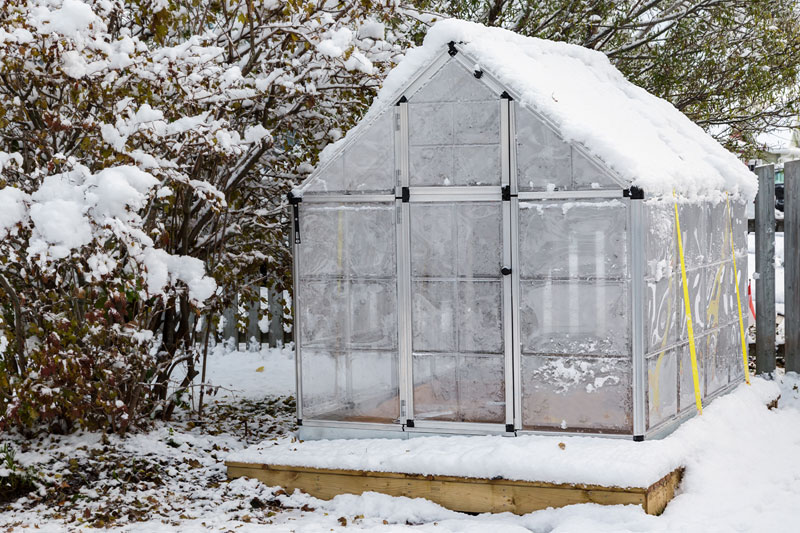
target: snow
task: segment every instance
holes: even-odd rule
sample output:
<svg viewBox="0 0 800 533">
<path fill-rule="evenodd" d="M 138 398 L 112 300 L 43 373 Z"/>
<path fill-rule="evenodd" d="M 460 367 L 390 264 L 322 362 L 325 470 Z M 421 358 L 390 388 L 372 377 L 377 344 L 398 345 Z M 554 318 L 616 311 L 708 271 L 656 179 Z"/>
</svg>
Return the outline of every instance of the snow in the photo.
<svg viewBox="0 0 800 533">
<path fill-rule="evenodd" d="M 756 179 L 746 166 L 672 105 L 627 81 L 602 53 L 573 45 L 522 36 L 501 28 L 488 28 L 475 23 L 450 19 L 438 22 L 428 31 L 422 46 L 408 51 L 403 60 L 390 72 L 372 106 L 361 122 L 366 124 L 396 102 L 416 75 L 447 49 L 447 43 L 455 41 L 462 52 L 496 78 L 514 97 L 516 101 L 543 116 L 567 141 L 581 144 L 622 180 L 643 189 L 650 196 L 671 196 L 674 191 L 689 199 L 720 198 L 723 190 L 752 201 L 757 191 Z M 331 159 L 348 140 L 354 138 L 357 127 L 346 135 L 344 139 L 327 147 L 319 159 L 322 164 Z M 326 53 L 333 55 L 341 52 L 345 40 L 343 35 L 323 42 Z"/>
<path fill-rule="evenodd" d="M 15 233 L 15 226 L 27 219 L 27 209 L 25 204 L 29 201 L 28 195 L 16 188 L 8 186 L 0 190 L 0 239 L 4 238 L 10 234 Z"/>
<path fill-rule="evenodd" d="M 774 382 L 755 380 L 752 387 L 741 386 L 733 396 L 717 400 L 707 410 L 715 412 L 686 424 L 669 438 L 641 443 L 626 439 L 552 436 L 522 436 L 514 438 L 499 436 L 484 436 L 422 437 L 405 440 L 383 439 L 306 441 L 301 443 L 287 441 L 269 441 L 231 455 L 229 459 L 233 461 L 278 464 L 322 468 L 338 468 L 384 472 L 400 472 L 427 475 L 444 475 L 541 481 L 556 483 L 580 483 L 627 487 L 646 487 L 689 461 L 686 453 L 707 439 L 709 420 L 732 417 L 747 406 L 758 412 L 780 393 Z"/>
<path fill-rule="evenodd" d="M 150 247 L 143 252 L 143 262 L 147 270 L 147 278 L 148 291 L 152 294 L 163 293 L 167 286 L 173 286 L 178 280 L 188 287 L 190 298 L 198 305 L 202 307 L 202 303 L 213 295 L 217 288 L 216 281 L 211 277 L 205 276 L 205 264 L 199 259 L 188 256 L 171 255 L 164 250 Z"/>
</svg>

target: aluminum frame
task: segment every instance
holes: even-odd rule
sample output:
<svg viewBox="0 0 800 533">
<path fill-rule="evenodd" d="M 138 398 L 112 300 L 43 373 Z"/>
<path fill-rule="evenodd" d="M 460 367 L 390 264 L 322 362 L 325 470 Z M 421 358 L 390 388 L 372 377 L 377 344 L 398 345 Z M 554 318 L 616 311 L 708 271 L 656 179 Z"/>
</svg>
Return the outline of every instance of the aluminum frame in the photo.
<svg viewBox="0 0 800 533">
<path fill-rule="evenodd" d="M 293 325 L 293 334 L 295 357 L 295 368 L 296 372 L 295 376 L 296 386 L 296 416 L 298 421 L 302 421 L 303 417 L 302 408 L 302 401 L 303 397 L 302 388 L 302 360 L 300 344 L 301 334 L 301 319 L 298 307 L 299 269 L 299 245 L 296 241 L 296 233 L 295 226 L 292 222 L 290 231 L 291 238 L 293 259 L 292 264 L 292 283 L 293 287 L 292 310 L 294 320 Z"/>
<path fill-rule="evenodd" d="M 410 235 L 410 203 L 402 201 L 402 189 L 409 186 L 408 104 L 403 102 L 398 105 L 398 156 L 398 187 L 396 204 L 397 208 L 397 224 L 398 299 L 399 305 L 398 313 L 399 355 L 402 388 L 400 392 L 401 398 L 401 421 L 405 425 L 407 421 L 413 419 L 414 403 L 412 365 L 413 367 L 411 322 L 412 316 L 411 294 Z"/>
<path fill-rule="evenodd" d="M 632 384 L 631 382 L 633 430 L 634 439 L 643 438 L 646 432 L 646 371 L 644 332 L 645 268 L 645 255 L 643 199 L 628 200 L 628 211 L 629 267 L 631 330 Z"/>
</svg>

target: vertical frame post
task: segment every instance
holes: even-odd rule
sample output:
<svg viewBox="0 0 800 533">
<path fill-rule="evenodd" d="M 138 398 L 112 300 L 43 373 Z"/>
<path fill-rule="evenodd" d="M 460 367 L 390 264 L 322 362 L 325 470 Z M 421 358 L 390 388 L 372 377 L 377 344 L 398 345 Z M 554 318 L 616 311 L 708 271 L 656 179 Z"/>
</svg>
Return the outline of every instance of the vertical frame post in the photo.
<svg viewBox="0 0 800 533">
<path fill-rule="evenodd" d="M 511 223 L 511 210 L 512 200 L 510 182 L 510 110 L 512 102 L 509 98 L 501 97 L 500 104 L 501 188 L 508 193 L 501 196 L 503 248 L 502 255 L 504 268 L 509 268 L 510 272 L 502 277 L 503 304 L 502 321 L 503 319 L 505 398 L 505 424 L 507 433 L 513 433 L 515 429 L 515 399 L 513 349 L 514 345 L 512 315 L 512 277 L 516 270 L 512 264 Z"/>
<path fill-rule="evenodd" d="M 301 319 L 299 309 L 299 303 L 300 299 L 299 290 L 299 272 L 300 246 L 295 223 L 291 223 L 291 230 L 292 256 L 292 276 L 293 292 L 292 303 L 293 325 L 293 333 L 295 356 L 296 378 L 296 415 L 298 425 L 302 425 L 303 414 L 302 409 L 303 402 L 302 379 L 301 329 Z M 292 205 L 291 208 L 299 210 L 300 205 Z"/>
<path fill-rule="evenodd" d="M 784 247 L 785 269 L 784 273 L 785 291 L 785 368 L 787 372 L 800 372 L 800 161 L 793 161 L 784 164 L 785 185 Z"/>
<path fill-rule="evenodd" d="M 396 107 L 398 129 L 396 129 L 397 167 L 398 177 L 396 195 L 397 217 L 397 259 L 398 315 L 399 355 L 401 382 L 401 423 L 413 428 L 414 414 L 412 336 L 412 328 L 410 224 L 409 184 L 408 103 L 404 97 Z"/>
<path fill-rule="evenodd" d="M 629 203 L 629 220 L 628 235 L 630 239 L 630 281 L 631 287 L 630 294 L 632 366 L 633 440 L 642 441 L 646 432 L 646 373 L 644 335 L 645 261 L 644 216 L 644 200 L 640 196 L 632 194 Z"/>
<path fill-rule="evenodd" d="M 519 248 L 519 213 L 520 207 L 518 195 L 519 191 L 517 172 L 516 147 L 516 104 L 512 99 L 509 103 L 509 150 L 508 154 L 509 168 L 509 178 L 511 194 L 511 257 L 512 273 L 511 277 L 512 287 L 512 304 L 511 315 L 512 325 L 513 389 L 514 425 L 516 429 L 523 429 L 522 404 L 522 385 L 520 316 L 520 271 Z"/>
<path fill-rule="evenodd" d="M 775 249 L 775 201 L 774 164 L 756 168 L 759 184 L 755 207 L 756 283 L 756 374 L 769 373 L 775 371 L 775 331 L 776 327 L 775 298 L 775 271 L 774 267 Z"/>
</svg>

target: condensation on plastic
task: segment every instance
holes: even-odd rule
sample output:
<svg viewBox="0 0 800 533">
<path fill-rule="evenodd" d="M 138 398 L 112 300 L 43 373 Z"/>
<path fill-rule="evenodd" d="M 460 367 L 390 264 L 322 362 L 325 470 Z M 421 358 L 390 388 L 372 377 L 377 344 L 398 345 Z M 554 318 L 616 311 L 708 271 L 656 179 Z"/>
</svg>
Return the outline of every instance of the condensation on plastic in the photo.
<svg viewBox="0 0 800 533">
<path fill-rule="evenodd" d="M 499 185 L 501 177 L 500 128 L 500 97 L 492 92 L 461 65 L 452 60 L 442 67 L 424 87 L 410 97 L 408 105 L 409 127 L 409 175 L 410 186 Z"/>
<path fill-rule="evenodd" d="M 303 369 L 303 408 L 305 417 L 333 420 L 392 421 L 399 416 L 399 390 L 398 379 L 396 270 L 395 249 L 395 209 L 393 203 L 355 204 L 316 204 L 301 204 L 301 244 L 298 258 L 297 303 L 300 322 L 300 347 Z"/>
<path fill-rule="evenodd" d="M 618 189 L 620 185 L 611 178 L 606 170 L 602 168 L 564 140 L 549 126 L 524 107 L 516 105 L 515 110 L 517 177 L 520 191 L 565 190 Z"/>
<path fill-rule="evenodd" d="M 413 353 L 413 370 L 415 418 L 420 419 L 481 423 L 502 423 L 505 418 L 505 399 L 504 360 L 502 354 Z"/>
<path fill-rule="evenodd" d="M 627 205 L 619 200 L 604 201 L 521 202 L 519 215 L 520 225 L 520 274 L 523 279 L 592 279 L 624 279 L 628 276 L 627 231 Z"/>
<path fill-rule="evenodd" d="M 693 374 L 691 362 L 691 356 L 688 342 L 679 345 L 677 349 L 679 357 L 679 410 L 696 409 L 695 394 L 693 380 Z M 705 367 L 706 359 L 705 357 L 707 345 L 704 334 L 695 338 L 696 354 L 696 358 L 699 380 L 701 399 L 706 396 L 705 389 Z"/>
<path fill-rule="evenodd" d="M 678 300 L 678 277 L 673 275 L 656 281 L 652 280 L 645 280 L 645 303 L 644 307 L 645 313 L 645 353 L 654 353 L 674 344 L 677 340 L 677 328 L 680 317 L 678 306 L 682 304 L 682 298 Z"/>
<path fill-rule="evenodd" d="M 394 351 L 371 351 L 353 350 L 345 352 L 336 352 L 329 350 L 305 348 L 302 355 L 303 409 L 304 417 L 308 419 L 339 420 L 370 422 L 391 422 L 399 416 L 398 352 Z"/>
<path fill-rule="evenodd" d="M 630 321 L 627 282 L 600 280 L 592 281 L 522 280 L 520 284 L 520 324 L 522 353 L 615 355 L 630 357 Z"/>
<path fill-rule="evenodd" d="M 504 422 L 504 344 L 503 340 L 501 263 L 502 257 L 502 205 L 498 202 L 471 202 L 467 203 L 412 203 L 410 210 L 412 293 L 412 339 L 415 418 L 477 422 Z"/>
<path fill-rule="evenodd" d="M 604 358 L 522 355 L 523 428 L 528 429 L 544 429 L 574 431 L 615 432 L 628 432 L 632 430 L 631 368 L 629 358 Z"/>
<path fill-rule="evenodd" d="M 394 109 L 387 109 L 376 120 L 361 132 L 352 144 L 348 146 L 318 174 L 314 181 L 306 190 L 306 194 L 331 193 L 343 194 L 378 193 L 390 193 L 394 191 L 395 183 L 394 142 Z"/>
<path fill-rule="evenodd" d="M 647 385 L 648 415 L 648 429 L 656 426 L 675 415 L 678 408 L 677 385 L 677 373 L 678 365 L 675 349 L 668 349 L 647 357 L 647 369 L 648 381 Z"/>
</svg>

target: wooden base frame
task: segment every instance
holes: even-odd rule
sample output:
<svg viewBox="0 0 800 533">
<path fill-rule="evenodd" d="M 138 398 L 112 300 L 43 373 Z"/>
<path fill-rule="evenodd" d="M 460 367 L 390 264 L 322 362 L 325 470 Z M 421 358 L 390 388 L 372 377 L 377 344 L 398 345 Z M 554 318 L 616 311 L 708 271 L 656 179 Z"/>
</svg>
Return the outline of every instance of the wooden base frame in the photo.
<svg viewBox="0 0 800 533">
<path fill-rule="evenodd" d="M 226 462 L 229 478 L 248 477 L 257 479 L 270 486 L 280 486 L 290 492 L 297 489 L 317 498 L 328 500 L 342 493 L 359 494 L 369 491 L 412 498 L 425 498 L 452 510 L 469 513 L 504 512 L 523 514 L 542 509 L 584 503 L 594 503 L 606 505 L 630 504 L 641 505 L 647 514 L 660 515 L 674 495 L 683 473 L 683 468 L 676 469 L 648 487 L 624 488 L 585 484 L 560 484 L 502 479 L 489 479 L 332 469 L 234 462 Z"/>
</svg>

